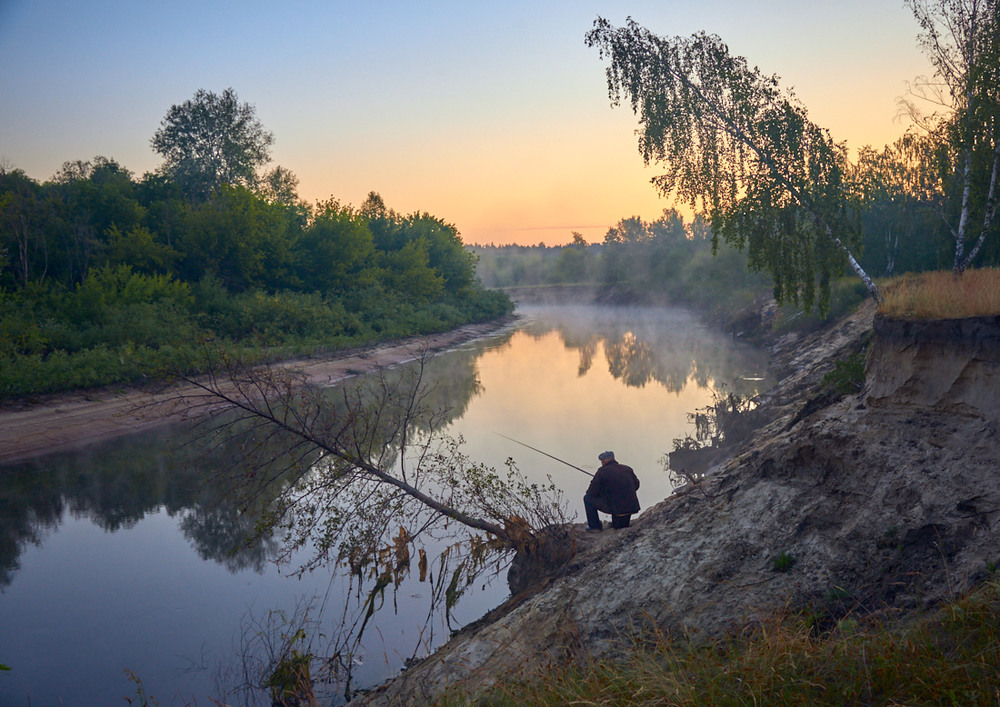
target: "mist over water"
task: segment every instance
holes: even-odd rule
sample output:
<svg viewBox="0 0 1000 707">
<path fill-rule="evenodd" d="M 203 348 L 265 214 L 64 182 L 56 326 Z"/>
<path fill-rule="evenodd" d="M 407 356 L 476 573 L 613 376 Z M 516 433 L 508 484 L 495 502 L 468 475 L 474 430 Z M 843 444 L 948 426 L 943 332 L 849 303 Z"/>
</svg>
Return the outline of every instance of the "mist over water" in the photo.
<svg viewBox="0 0 1000 707">
<path fill-rule="evenodd" d="M 328 569 L 293 578 L 294 564 L 274 566 L 281 538 L 265 538 L 247 547 L 241 542 L 254 522 L 226 504 L 225 490 L 211 481 L 225 461 L 190 442 L 185 431 L 174 429 L 125 439 L 0 470 L 0 660 L 14 669 L 0 678 L 0 703 L 64 704 L 111 704 L 136 693 L 124 670 L 132 669 L 161 704 L 206 703 L 215 694 L 248 625 L 280 609 L 290 615 L 306 601 L 314 606 L 315 629 L 332 635 L 343 620 L 345 598 L 354 597 L 348 615 L 357 615 L 359 598 L 341 574 Z M 767 360 L 765 354 L 701 325 L 693 315 L 680 309 L 528 306 L 520 309 L 521 321 L 511 331 L 433 358 L 426 367 L 433 405 L 446 410 L 446 434 L 465 439 L 464 452 L 472 459 L 500 469 L 509 457 L 533 481 L 553 480 L 582 520 L 581 498 L 589 479 L 578 471 L 505 438 L 510 437 L 587 470 L 597 469 L 597 453 L 610 448 L 640 476 L 640 503 L 648 509 L 672 490 L 660 460 L 691 427 L 686 415 L 708 404 L 716 388 L 748 394 L 767 386 Z M 356 687 L 379 681 L 397 672 L 410 655 L 424 655 L 447 639 L 450 625 L 439 615 L 427 622 L 431 588 L 411 578 L 374 615 L 352 675 Z M 455 610 L 457 623 L 469 622 L 506 598 L 504 576 L 470 590 Z"/>
</svg>

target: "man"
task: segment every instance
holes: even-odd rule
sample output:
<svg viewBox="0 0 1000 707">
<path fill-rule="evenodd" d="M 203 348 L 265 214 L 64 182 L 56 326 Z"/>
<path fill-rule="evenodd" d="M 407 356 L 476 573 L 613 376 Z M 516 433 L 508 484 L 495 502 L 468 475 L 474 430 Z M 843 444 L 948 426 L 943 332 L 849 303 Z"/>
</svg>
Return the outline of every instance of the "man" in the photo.
<svg viewBox="0 0 1000 707">
<path fill-rule="evenodd" d="M 613 452 L 605 451 L 599 455 L 601 466 L 594 476 L 584 497 L 584 504 L 588 525 L 587 531 L 603 531 L 603 525 L 598 515 L 599 511 L 612 515 L 612 528 L 629 528 L 631 515 L 638 512 L 640 508 L 636 492 L 640 484 L 632 468 L 617 462 Z"/>
</svg>

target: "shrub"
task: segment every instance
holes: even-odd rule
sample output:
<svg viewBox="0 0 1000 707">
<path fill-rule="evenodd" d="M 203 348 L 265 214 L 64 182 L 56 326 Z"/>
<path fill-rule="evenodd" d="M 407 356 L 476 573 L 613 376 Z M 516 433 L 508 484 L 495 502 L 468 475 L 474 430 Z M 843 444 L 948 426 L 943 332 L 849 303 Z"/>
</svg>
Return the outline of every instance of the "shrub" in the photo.
<svg viewBox="0 0 1000 707">
<path fill-rule="evenodd" d="M 774 571 L 783 573 L 788 571 L 796 564 L 797 560 L 794 556 L 786 552 L 782 552 L 773 559 L 772 565 Z"/>
<path fill-rule="evenodd" d="M 823 379 L 823 385 L 838 393 L 847 394 L 859 392 L 864 386 L 866 374 L 865 368 L 866 352 L 856 352 L 844 360 L 839 360 L 834 362 L 834 369 L 826 374 Z"/>
</svg>

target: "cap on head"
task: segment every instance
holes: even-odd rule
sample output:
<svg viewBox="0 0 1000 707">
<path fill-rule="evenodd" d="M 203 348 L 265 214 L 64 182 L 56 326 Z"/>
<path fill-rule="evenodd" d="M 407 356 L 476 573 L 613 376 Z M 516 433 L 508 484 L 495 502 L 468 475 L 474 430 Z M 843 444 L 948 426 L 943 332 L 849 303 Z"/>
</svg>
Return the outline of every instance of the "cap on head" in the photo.
<svg viewBox="0 0 1000 707">
<path fill-rule="evenodd" d="M 616 457 L 612 451 L 605 451 L 598 455 L 598 459 L 602 462 L 609 460 L 612 460 Z"/>
</svg>

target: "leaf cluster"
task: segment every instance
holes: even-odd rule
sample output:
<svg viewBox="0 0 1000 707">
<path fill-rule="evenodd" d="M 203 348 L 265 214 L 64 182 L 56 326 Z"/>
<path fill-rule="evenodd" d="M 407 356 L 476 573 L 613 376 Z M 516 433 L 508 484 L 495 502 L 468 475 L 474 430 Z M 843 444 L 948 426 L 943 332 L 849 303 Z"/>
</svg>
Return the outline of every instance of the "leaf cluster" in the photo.
<svg viewBox="0 0 1000 707">
<path fill-rule="evenodd" d="M 182 187 L 186 194 L 203 198 L 222 185 L 256 186 L 258 180 L 257 169 L 270 160 L 269 150 L 275 139 L 257 117 L 254 105 L 240 102 L 233 88 L 228 88 L 220 94 L 199 89 L 192 98 L 178 105 L 171 106 L 151 140 L 152 148 L 164 158 L 163 172 Z"/>
<path fill-rule="evenodd" d="M 741 248 L 747 246 L 750 266 L 773 276 L 776 299 L 803 300 L 808 308 L 818 297 L 821 311 L 826 305 L 831 274 L 838 275 L 860 241 L 860 230 L 850 215 L 845 173 L 847 165 L 845 146 L 834 142 L 827 132 L 810 121 L 805 109 L 790 92 L 782 91 L 776 76 L 766 75 L 741 57 L 732 56 L 724 42 L 717 36 L 700 33 L 687 37 L 664 38 L 651 33 L 630 19 L 619 29 L 600 17 L 585 39 L 609 60 L 607 75 L 611 103 L 618 104 L 626 97 L 639 120 L 639 149 L 646 163 L 655 163 L 667 170 L 652 181 L 664 196 L 673 196 L 707 215 L 715 234 Z"/>
</svg>

